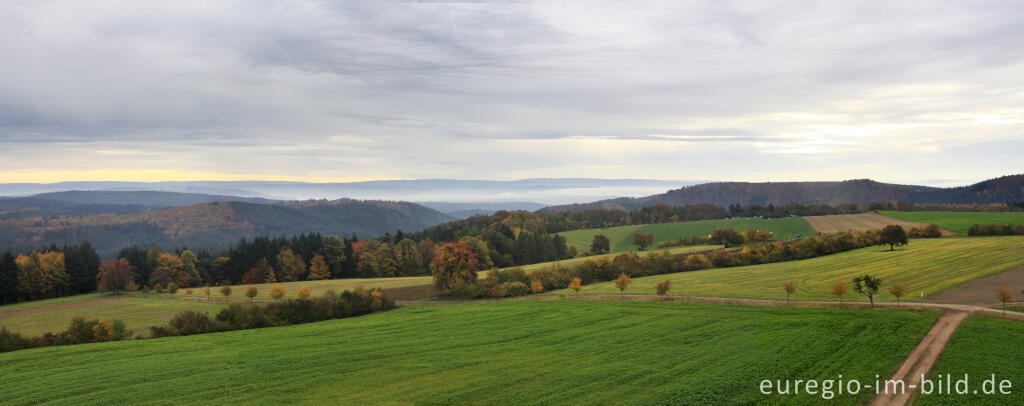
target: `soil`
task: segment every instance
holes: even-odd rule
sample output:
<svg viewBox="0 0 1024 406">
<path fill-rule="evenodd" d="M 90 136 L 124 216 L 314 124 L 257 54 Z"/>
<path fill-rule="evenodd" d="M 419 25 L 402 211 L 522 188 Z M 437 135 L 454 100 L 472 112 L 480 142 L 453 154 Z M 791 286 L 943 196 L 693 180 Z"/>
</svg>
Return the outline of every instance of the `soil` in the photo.
<svg viewBox="0 0 1024 406">
<path fill-rule="evenodd" d="M 58 304 L 8 312 L 0 313 L 0 319 L 22 316 L 40 313 L 79 308 L 100 305 L 128 300 L 137 299 L 133 297 L 121 297 L 119 298 L 101 299 L 72 303 Z"/>
<path fill-rule="evenodd" d="M 803 217 L 816 232 L 825 233 L 831 233 L 847 231 L 861 231 L 878 230 L 888 225 L 896 224 L 901 226 L 909 232 L 911 228 L 927 226 L 929 224 L 923 223 L 910 222 L 898 219 L 871 212 L 869 213 L 816 216 L 811 216 Z M 943 236 L 951 236 L 956 234 L 944 229 L 940 229 Z"/>
<path fill-rule="evenodd" d="M 1013 295 L 1017 297 L 1023 297 L 1024 283 L 1024 265 L 1013 269 L 970 281 L 926 298 L 930 302 L 955 303 L 998 303 L 996 296 L 999 289 L 1004 286 L 1009 286 Z"/>
</svg>

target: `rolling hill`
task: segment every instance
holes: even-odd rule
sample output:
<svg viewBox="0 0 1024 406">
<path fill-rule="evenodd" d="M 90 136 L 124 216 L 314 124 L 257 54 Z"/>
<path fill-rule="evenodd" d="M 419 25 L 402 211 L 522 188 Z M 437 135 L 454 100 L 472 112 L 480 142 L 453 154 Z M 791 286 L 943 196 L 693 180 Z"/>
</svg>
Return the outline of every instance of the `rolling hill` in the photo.
<svg viewBox="0 0 1024 406">
<path fill-rule="evenodd" d="M 1013 175 L 989 180 L 967 186 L 947 188 L 882 183 L 867 179 L 850 180 L 838 182 L 768 182 L 764 183 L 730 182 L 708 183 L 684 187 L 659 194 L 638 198 L 619 198 L 580 204 L 553 206 L 543 209 L 547 213 L 572 212 L 595 209 L 633 210 L 637 208 L 657 205 L 678 206 L 697 204 L 711 204 L 720 206 L 756 204 L 766 205 L 771 204 L 778 205 L 792 203 L 806 204 L 811 203 L 835 205 L 844 203 L 861 204 L 884 201 L 891 202 L 969 204 L 974 203 L 982 204 L 1024 201 L 1024 175 Z"/>
<path fill-rule="evenodd" d="M 204 203 L 138 212 L 77 215 L 43 215 L 0 218 L 0 249 L 25 250 L 55 244 L 60 245 L 77 243 L 87 239 L 105 257 L 126 246 L 157 244 L 163 246 L 185 246 L 202 249 L 218 249 L 225 248 L 240 239 L 263 235 L 274 236 L 315 232 L 333 235 L 358 235 L 362 237 L 375 237 L 400 230 L 412 232 L 453 219 L 447 215 L 413 203 L 384 201 L 341 200 L 317 200 L 262 204 L 236 201 Z"/>
</svg>

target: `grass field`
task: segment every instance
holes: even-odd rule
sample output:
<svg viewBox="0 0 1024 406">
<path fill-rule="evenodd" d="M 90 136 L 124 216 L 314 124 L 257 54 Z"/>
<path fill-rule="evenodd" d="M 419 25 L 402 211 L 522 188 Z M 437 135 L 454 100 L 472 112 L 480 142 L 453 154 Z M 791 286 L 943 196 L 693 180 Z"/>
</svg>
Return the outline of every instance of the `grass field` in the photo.
<svg viewBox="0 0 1024 406">
<path fill-rule="evenodd" d="M 56 333 L 66 329 L 72 318 L 82 316 L 89 320 L 98 319 L 112 320 L 119 319 L 125 322 L 127 327 L 139 335 L 148 336 L 150 326 L 164 324 L 176 313 L 187 310 L 194 310 L 214 313 L 226 306 L 223 302 L 202 302 L 172 299 L 169 295 L 156 294 L 142 295 L 133 298 L 123 295 L 117 297 L 106 294 L 97 293 L 63 298 L 36 301 L 0 307 L 0 326 L 27 336 L 36 336 L 51 332 Z"/>
<path fill-rule="evenodd" d="M 610 239 L 612 252 L 627 252 L 637 249 L 632 245 L 634 233 L 643 232 L 649 232 L 653 234 L 655 247 L 661 242 L 696 236 L 707 236 L 716 228 L 723 227 L 733 228 L 742 232 L 749 229 L 766 230 L 773 232 L 777 238 L 786 238 L 798 235 L 806 236 L 816 234 L 808 223 L 799 217 L 790 217 L 777 219 L 762 219 L 752 218 L 708 220 L 613 227 L 602 229 L 591 229 L 563 232 L 559 234 L 566 238 L 569 245 L 575 247 L 580 252 L 588 251 L 594 235 L 603 234 Z"/>
<path fill-rule="evenodd" d="M 935 224 L 940 227 L 958 234 L 967 235 L 968 229 L 975 224 L 1003 224 L 1024 225 L 1024 212 L 946 212 L 936 211 L 914 212 L 886 211 L 879 211 L 884 215 L 908 221 Z"/>
<path fill-rule="evenodd" d="M 430 276 L 418 276 L 414 277 L 366 278 L 286 282 L 271 284 L 261 284 L 253 285 L 259 290 L 256 299 L 270 299 L 269 290 L 274 285 L 281 285 L 286 291 L 286 298 L 294 298 L 297 291 L 303 287 L 307 287 L 313 296 L 319 296 L 332 289 L 339 293 L 345 290 L 351 290 L 358 286 L 362 286 L 367 289 L 379 287 L 384 289 L 426 285 L 434 283 Z M 244 299 L 244 290 L 248 285 L 234 285 L 231 298 Z M 224 298 L 219 292 L 219 287 L 211 287 L 211 297 L 216 298 Z M 200 296 L 205 297 L 203 293 L 203 287 L 193 287 L 193 296 Z M 176 294 L 179 297 L 186 297 L 186 289 L 179 289 Z"/>
<path fill-rule="evenodd" d="M 1024 323 L 1017 321 L 972 317 L 963 321 L 950 340 L 930 375 L 930 379 L 936 380 L 939 374 L 950 374 L 955 380 L 962 379 L 964 374 L 968 374 L 969 391 L 980 390 L 984 379 L 988 379 L 995 373 L 997 383 L 1002 380 L 1009 380 L 1012 384 L 1012 395 L 984 395 L 984 393 L 963 395 L 921 395 L 918 405 L 1024 405 L 1024 368 Z"/>
<path fill-rule="evenodd" d="M 915 228 L 927 226 L 927 223 L 917 223 L 899 219 L 883 215 L 876 213 L 870 212 L 867 213 L 813 216 L 802 217 L 816 231 L 822 233 L 832 233 L 850 231 L 863 231 L 880 230 L 889 225 L 899 225 L 908 231 Z M 943 230 L 943 236 L 953 235 L 948 230 Z"/>
<path fill-rule="evenodd" d="M 52 401 L 73 404 L 148 403 L 254 404 L 405 404 L 428 403 L 520 404 L 782 404 L 822 404 L 820 395 L 764 396 L 757 391 L 761 379 L 835 379 L 836 375 L 867 380 L 877 374 L 888 375 L 898 366 L 938 317 L 935 312 L 853 311 L 659 303 L 532 301 L 403 308 L 385 313 L 305 325 L 161 339 L 45 348 L 0 354 L 0 392 L 6 405 L 34 404 Z M 858 404 L 871 398 L 870 392 L 859 396 L 837 395 L 834 404 Z"/>
<path fill-rule="evenodd" d="M 564 260 L 530 265 L 519 267 L 526 271 L 530 272 L 557 264 L 562 267 L 575 265 L 583 262 L 589 260 L 604 258 L 613 258 L 622 252 L 614 253 L 585 257 L 580 257 Z M 689 253 L 713 250 L 724 247 L 721 245 L 702 245 L 698 246 L 691 246 L 673 247 L 665 249 L 657 249 L 651 248 L 640 254 L 643 255 L 651 251 L 660 253 L 665 252 L 671 255 L 679 255 Z"/>
<path fill-rule="evenodd" d="M 987 237 L 972 238 L 915 239 L 907 246 L 891 252 L 879 247 L 872 247 L 805 260 L 730 268 L 713 269 L 639 278 L 635 278 L 625 293 L 638 294 L 654 294 L 656 284 L 666 279 L 672 279 L 672 295 L 684 295 L 750 298 L 785 299 L 783 284 L 795 280 L 798 284 L 797 292 L 792 297 L 796 300 L 835 300 L 829 293 L 829 287 L 838 280 L 848 281 L 849 293 L 845 300 L 868 300 L 855 293 L 849 281 L 858 275 L 869 274 L 883 279 L 883 287 L 877 300 L 896 300 L 886 290 L 894 283 L 906 284 L 909 288 L 906 300 L 918 299 L 922 291 L 928 295 L 948 289 L 970 280 L 1013 268 L 1024 263 L 1024 237 Z M 583 287 L 582 294 L 619 294 L 613 283 L 607 282 Z M 575 294 L 566 289 L 549 294 Z"/>
</svg>

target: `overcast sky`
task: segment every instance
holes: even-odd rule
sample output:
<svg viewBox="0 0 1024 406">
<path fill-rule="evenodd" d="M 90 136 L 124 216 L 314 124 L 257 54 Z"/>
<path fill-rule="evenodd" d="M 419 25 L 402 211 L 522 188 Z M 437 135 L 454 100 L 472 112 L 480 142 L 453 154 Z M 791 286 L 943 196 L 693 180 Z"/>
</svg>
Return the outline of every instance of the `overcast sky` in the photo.
<svg viewBox="0 0 1024 406">
<path fill-rule="evenodd" d="M 587 177 L 771 181 L 865 179 L 940 185 L 960 184 L 1024 171 L 1024 11 L 1020 2 L 784 2 L 684 2 L 635 4 L 586 2 L 459 3 L 216 1 L 14 1 L 0 2 L 0 182 L 48 182 L 68 180 L 237 180 L 246 179 L 330 181 L 441 178 L 504 180 L 537 177 Z"/>
</svg>

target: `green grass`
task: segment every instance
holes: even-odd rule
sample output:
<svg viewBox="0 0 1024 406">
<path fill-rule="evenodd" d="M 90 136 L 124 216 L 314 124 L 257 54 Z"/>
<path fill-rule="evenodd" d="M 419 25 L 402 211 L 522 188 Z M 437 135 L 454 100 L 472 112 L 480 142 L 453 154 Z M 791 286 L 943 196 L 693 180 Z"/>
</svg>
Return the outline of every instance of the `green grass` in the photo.
<svg viewBox="0 0 1024 406">
<path fill-rule="evenodd" d="M 0 318 L 0 326 L 27 336 L 36 336 L 51 332 L 56 333 L 66 329 L 73 317 L 81 316 L 89 320 L 97 319 L 108 320 L 121 319 L 136 335 L 149 336 L 149 326 L 165 324 L 176 313 L 187 310 L 203 311 L 213 314 L 227 305 L 223 303 L 172 299 L 169 295 L 150 294 L 152 295 L 139 295 L 136 299 L 71 308 L 49 310 L 44 312 Z M 0 316 L 18 310 L 42 308 L 57 305 L 87 302 L 94 300 L 110 299 L 115 297 L 105 294 L 88 294 L 64 298 L 44 300 L 0 307 Z"/>
<path fill-rule="evenodd" d="M 651 232 L 654 237 L 654 246 L 665 241 L 671 241 L 681 238 L 709 235 L 715 228 L 724 227 L 733 228 L 742 232 L 750 229 L 765 230 L 773 232 L 777 238 L 786 238 L 798 235 L 807 236 L 816 234 L 806 221 L 798 217 L 768 219 L 746 218 L 679 222 L 613 227 L 602 229 L 591 229 L 563 232 L 559 234 L 566 238 L 569 245 L 575 247 L 580 253 L 588 250 L 595 234 L 603 234 L 610 239 L 612 252 L 628 252 L 636 249 L 632 244 L 634 233 L 643 232 Z"/>
<path fill-rule="evenodd" d="M 341 279 L 287 282 L 251 285 L 258 289 L 257 299 L 265 300 L 270 299 L 269 290 L 274 285 L 281 285 L 286 291 L 286 298 L 294 298 L 297 291 L 303 287 L 307 287 L 313 296 L 319 296 L 332 289 L 339 293 L 345 290 L 351 290 L 358 286 L 362 286 L 367 289 L 376 288 L 396 288 L 413 286 L 428 285 L 433 283 L 431 276 L 372 278 Z M 233 285 L 231 297 L 237 299 L 245 299 L 244 292 L 249 285 Z M 202 287 L 192 287 L 192 296 L 198 296 L 205 297 Z M 216 298 L 224 298 L 219 292 L 219 287 L 211 286 L 211 297 Z M 186 289 L 179 289 L 176 295 L 180 297 L 186 297 Z"/>
<path fill-rule="evenodd" d="M 613 258 L 622 253 L 612 253 L 585 257 L 580 257 L 559 261 L 549 262 L 529 265 L 518 267 L 527 272 L 538 270 L 557 264 L 562 267 L 571 266 L 590 260 L 604 258 Z M 644 255 L 649 252 L 666 252 L 671 255 L 677 255 L 689 253 L 713 250 L 724 247 L 721 245 L 701 245 L 699 246 L 693 246 L 673 247 L 665 249 L 649 249 L 640 254 Z"/>
<path fill-rule="evenodd" d="M 1024 225 L 1024 212 L 950 212 L 936 211 L 914 212 L 888 211 L 879 211 L 884 215 L 907 221 L 935 224 L 942 228 L 961 235 L 967 235 L 969 228 L 975 224 L 1003 224 Z"/>
<path fill-rule="evenodd" d="M 970 280 L 1007 270 L 1024 263 L 1024 237 L 988 237 L 974 238 L 915 239 L 907 246 L 891 252 L 879 247 L 872 247 L 805 260 L 729 268 L 713 269 L 636 278 L 625 292 L 631 294 L 655 294 L 655 284 L 666 279 L 672 279 L 672 295 L 682 295 L 778 299 L 786 299 L 782 285 L 791 280 L 799 284 L 793 300 L 835 300 L 829 293 L 829 287 L 838 280 L 848 281 L 849 295 L 843 299 L 867 301 L 864 297 L 855 293 L 850 281 L 856 276 L 868 274 L 883 279 L 883 287 L 877 299 L 885 301 L 896 300 L 886 291 L 891 284 L 902 283 L 908 286 L 907 300 L 917 299 L 923 290 L 926 296 L 954 287 Z M 584 286 L 582 294 L 619 294 L 612 282 Z M 575 294 L 567 290 L 557 290 L 549 294 Z"/>
<path fill-rule="evenodd" d="M 0 389 L 6 405 L 33 404 L 51 401 L 70 404 L 158 403 L 249 404 L 420 404 L 424 403 L 525 404 L 825 404 L 820 396 L 764 396 L 757 391 L 761 379 L 859 378 L 866 380 L 893 372 L 936 320 L 936 312 L 854 311 L 660 303 L 530 301 L 403 308 L 385 313 L 305 325 L 161 339 L 45 348 L 0 354 Z M 871 393 L 833 398 L 833 404 L 857 404 L 871 399 Z"/>
<path fill-rule="evenodd" d="M 963 321 L 950 340 L 930 375 L 930 379 L 937 380 L 939 374 L 952 376 L 954 381 L 962 379 L 964 374 L 968 375 L 969 393 L 976 389 L 980 392 L 983 381 L 995 374 L 997 383 L 1005 379 L 1012 383 L 1012 395 L 986 395 L 982 393 L 963 395 L 921 395 L 918 405 L 1024 405 L 1024 367 L 1024 322 L 976 317 L 972 317 Z"/>
</svg>

